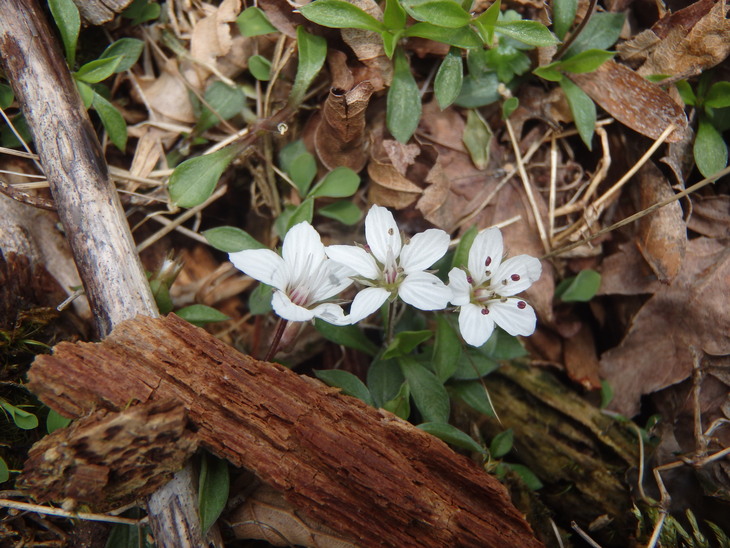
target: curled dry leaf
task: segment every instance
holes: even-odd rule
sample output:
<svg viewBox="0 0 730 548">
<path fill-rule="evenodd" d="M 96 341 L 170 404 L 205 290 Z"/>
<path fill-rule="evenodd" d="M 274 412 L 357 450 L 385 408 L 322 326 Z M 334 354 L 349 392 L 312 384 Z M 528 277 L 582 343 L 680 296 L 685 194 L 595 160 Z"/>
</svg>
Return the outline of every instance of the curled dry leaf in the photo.
<svg viewBox="0 0 730 548">
<path fill-rule="evenodd" d="M 380 205 L 397 209 L 402 209 L 414 203 L 423 192 L 421 188 L 399 172 L 392 164 L 382 163 L 372 158 L 368 164 L 368 174 L 373 183 L 369 188 L 369 200 Z"/>
<path fill-rule="evenodd" d="M 380 36 L 376 32 L 359 29 L 341 29 L 342 39 L 349 45 L 360 61 L 370 69 L 371 74 L 369 78 L 375 90 L 380 90 L 390 85 L 393 73 L 393 64 L 386 56 Z M 377 19 L 382 21 L 383 15 L 382 10 L 374 0 L 348 0 L 354 5 L 360 8 Z"/>
<path fill-rule="evenodd" d="M 670 283 L 678 273 L 684 258 L 687 242 L 687 231 L 680 203 L 676 201 L 661 208 L 652 214 L 641 218 L 638 223 L 637 246 L 659 280 L 663 283 Z M 674 195 L 669 183 L 658 168 L 651 162 L 647 162 L 638 173 L 638 179 L 640 187 L 640 208 L 645 209 Z"/>
<path fill-rule="evenodd" d="M 601 373 L 613 388 L 615 396 L 610 408 L 627 416 L 633 416 L 640 411 L 640 397 L 682 381 L 692 375 L 693 363 L 690 347 L 695 347 L 713 356 L 730 355 L 730 316 L 727 312 L 727 289 L 730 285 L 730 248 L 727 241 L 704 238 L 698 238 L 688 242 L 687 253 L 679 273 L 670 286 L 663 286 L 644 305 L 635 316 L 627 334 L 619 346 L 604 353 L 601 357 Z"/>
<path fill-rule="evenodd" d="M 139 84 L 145 97 L 145 101 L 154 112 L 156 116 L 166 121 L 172 121 L 184 124 L 193 124 L 196 119 L 189 97 L 188 90 L 180 74 L 177 61 L 173 58 L 169 58 L 163 66 L 160 75 L 153 80 L 140 79 Z"/>
<path fill-rule="evenodd" d="M 686 116 L 682 108 L 659 86 L 648 81 L 628 67 L 609 60 L 593 72 L 582 74 L 570 74 L 569 77 L 599 105 L 617 120 L 632 129 L 652 139 L 657 139 L 671 123 L 678 128 L 667 138 L 667 142 L 675 142 L 681 139 L 688 125 Z"/>
<path fill-rule="evenodd" d="M 241 11 L 241 0 L 225 0 L 209 14 L 194 25 L 191 36 L 190 51 L 193 58 L 208 66 L 216 66 L 217 59 L 227 54 L 231 51 L 233 43 L 231 29 Z M 203 83 L 212 72 L 206 68 L 196 63 L 193 68 L 201 87 Z"/>
</svg>

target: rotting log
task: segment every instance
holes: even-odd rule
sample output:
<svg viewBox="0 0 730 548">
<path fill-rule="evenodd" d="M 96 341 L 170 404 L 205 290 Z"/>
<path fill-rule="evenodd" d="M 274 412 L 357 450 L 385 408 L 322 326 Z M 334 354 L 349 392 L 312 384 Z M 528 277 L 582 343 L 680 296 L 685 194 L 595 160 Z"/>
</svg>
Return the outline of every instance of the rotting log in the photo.
<svg viewBox="0 0 730 548">
<path fill-rule="evenodd" d="M 541 547 L 527 523 L 511 503 L 505 488 L 466 457 L 453 452 L 446 444 L 388 412 L 371 407 L 312 378 L 301 376 L 278 364 L 259 361 L 242 354 L 202 330 L 171 314 L 165 318 L 140 317 L 122 323 L 101 343 L 60 343 L 52 354 L 37 357 L 29 373 L 29 387 L 43 402 L 65 415 L 80 416 L 99 408 L 118 410 L 133 401 L 143 402 L 175 400 L 183 403 L 202 447 L 256 473 L 261 480 L 282 492 L 294 507 L 362 546 Z"/>
<path fill-rule="evenodd" d="M 115 189 L 110 181 L 102 150 L 79 94 L 44 14 L 36 0 L 5 0 L 0 3 L 0 62 L 25 115 L 62 224 L 95 318 L 99 334 L 104 337 L 118 322 L 143 314 L 155 316 L 158 312 L 135 248 L 133 240 Z M 192 485 L 192 471 L 189 465 L 176 475 L 175 479 L 148 499 L 148 508 L 155 537 L 161 545 L 172 546 L 181 541 L 197 547 L 203 543 L 196 508 L 196 495 Z M 112 379 L 122 373 L 125 364 L 120 364 L 120 370 L 109 373 Z"/>
</svg>

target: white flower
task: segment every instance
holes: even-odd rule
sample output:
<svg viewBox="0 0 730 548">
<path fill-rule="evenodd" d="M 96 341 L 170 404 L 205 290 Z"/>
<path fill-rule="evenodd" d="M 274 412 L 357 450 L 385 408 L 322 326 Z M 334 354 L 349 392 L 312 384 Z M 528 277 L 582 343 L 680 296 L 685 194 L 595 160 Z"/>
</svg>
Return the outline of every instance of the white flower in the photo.
<svg viewBox="0 0 730 548">
<path fill-rule="evenodd" d="M 540 278 L 542 268 L 539 259 L 526 255 L 521 255 L 502 261 L 503 253 L 503 243 L 501 233 L 498 228 L 490 228 L 478 234 L 474 240 L 468 256 L 468 271 L 458 268 L 453 268 L 449 274 L 449 287 L 452 292 L 451 303 L 460 307 L 459 320 L 460 331 L 465 341 L 472 346 L 481 346 L 490 338 L 496 324 L 512 336 L 532 334 L 535 330 L 536 318 L 533 308 L 523 300 L 511 297 L 525 290 Z"/>
<path fill-rule="evenodd" d="M 429 229 L 414 236 L 404 245 L 397 225 L 391 212 L 385 208 L 373 204 L 365 220 L 366 247 L 340 245 L 328 246 L 325 251 L 331 259 L 357 272 L 356 280 L 368 286 L 357 294 L 352 303 L 349 317 L 352 324 L 376 311 L 389 298 L 394 298 L 396 294 L 405 302 L 421 310 L 440 310 L 447 306 L 451 292 L 436 276 L 424 271 L 445 254 L 451 241 L 447 232 L 437 229 Z"/>
<path fill-rule="evenodd" d="M 302 222 L 291 228 L 285 236 L 282 247 L 282 256 L 268 249 L 245 250 L 229 254 L 230 261 L 240 270 L 257 280 L 276 288 L 272 298 L 273 310 L 283 319 L 298 322 L 307 321 L 316 317 L 333 324 L 342 325 L 349 323 L 339 305 L 326 301 L 339 293 L 353 282 L 347 276 L 348 272 L 336 263 L 327 259 L 319 234 L 308 222 Z"/>
</svg>

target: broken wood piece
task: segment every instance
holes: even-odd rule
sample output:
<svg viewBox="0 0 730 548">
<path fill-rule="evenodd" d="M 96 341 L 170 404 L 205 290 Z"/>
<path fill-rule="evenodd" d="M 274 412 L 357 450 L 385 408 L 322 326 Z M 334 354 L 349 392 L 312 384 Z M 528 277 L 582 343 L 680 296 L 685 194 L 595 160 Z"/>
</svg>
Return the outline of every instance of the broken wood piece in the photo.
<svg viewBox="0 0 730 548">
<path fill-rule="evenodd" d="M 361 546 L 500 546 L 541 547 L 521 514 L 513 507 L 503 486 L 468 459 L 450 450 L 446 444 L 386 411 L 375 409 L 311 378 L 299 376 L 281 365 L 258 361 L 231 348 L 208 333 L 171 314 L 165 318 L 140 317 L 121 323 L 102 343 L 60 343 L 52 354 L 37 357 L 29 373 L 30 387 L 45 403 L 65 415 L 79 416 L 94 408 L 120 409 L 135 399 L 141 402 L 175 399 L 184 404 L 201 444 L 215 454 L 256 473 L 261 480 L 279 490 L 294 507 Z"/>
</svg>

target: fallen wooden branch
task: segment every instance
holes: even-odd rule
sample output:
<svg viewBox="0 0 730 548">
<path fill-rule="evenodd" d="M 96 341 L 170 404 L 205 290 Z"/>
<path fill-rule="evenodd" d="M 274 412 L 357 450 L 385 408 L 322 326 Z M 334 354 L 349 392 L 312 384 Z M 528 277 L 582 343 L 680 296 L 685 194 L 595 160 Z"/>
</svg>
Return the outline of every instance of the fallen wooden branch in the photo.
<svg viewBox="0 0 730 548">
<path fill-rule="evenodd" d="M 98 407 L 119 410 L 135 401 L 182 401 L 201 444 L 212 452 L 256 473 L 260 479 L 281 491 L 296 508 L 362 546 L 422 546 L 527 547 L 540 546 L 520 513 L 513 507 L 503 486 L 464 456 L 455 453 L 442 442 L 386 411 L 375 409 L 311 378 L 300 376 L 282 366 L 243 355 L 202 330 L 173 315 L 163 318 L 140 317 L 120 324 L 102 343 L 60 343 L 51 355 L 37 357 L 29 373 L 29 387 L 49 406 L 66 415 L 81 416 Z"/>
</svg>

